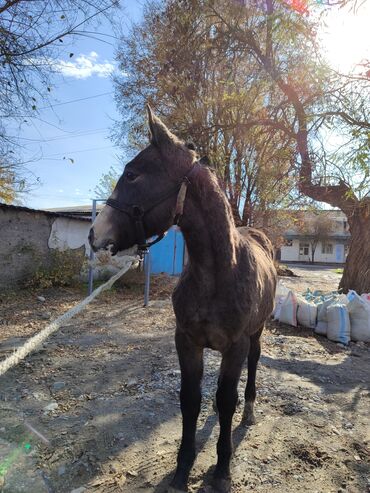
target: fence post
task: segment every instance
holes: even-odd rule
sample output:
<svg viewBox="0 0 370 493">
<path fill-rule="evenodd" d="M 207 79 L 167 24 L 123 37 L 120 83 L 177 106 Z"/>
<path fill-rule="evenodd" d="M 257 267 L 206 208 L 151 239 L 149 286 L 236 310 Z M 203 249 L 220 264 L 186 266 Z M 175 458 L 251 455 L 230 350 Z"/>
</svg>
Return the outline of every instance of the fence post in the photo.
<svg viewBox="0 0 370 493">
<path fill-rule="evenodd" d="M 144 270 L 145 280 L 144 299 L 144 307 L 148 306 L 149 301 L 150 281 L 150 250 L 149 252 L 148 248 L 144 254 Z"/>
<path fill-rule="evenodd" d="M 90 245 L 90 254 L 89 258 L 90 262 L 88 274 L 88 295 L 92 294 L 93 288 L 93 279 L 94 275 L 92 263 L 94 259 L 94 252 Z M 96 208 L 97 200 L 93 198 L 92 205 L 92 224 L 95 220 L 96 216 Z"/>
</svg>

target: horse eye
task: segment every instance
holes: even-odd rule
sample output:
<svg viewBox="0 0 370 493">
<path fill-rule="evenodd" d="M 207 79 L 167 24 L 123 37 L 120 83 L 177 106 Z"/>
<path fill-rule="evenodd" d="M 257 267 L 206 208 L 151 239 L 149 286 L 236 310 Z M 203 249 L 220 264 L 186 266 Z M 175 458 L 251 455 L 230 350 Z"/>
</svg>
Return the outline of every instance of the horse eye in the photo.
<svg viewBox="0 0 370 493">
<path fill-rule="evenodd" d="M 137 175 L 131 171 L 127 171 L 125 174 L 125 176 L 128 181 L 132 181 L 136 179 L 137 177 Z"/>
</svg>

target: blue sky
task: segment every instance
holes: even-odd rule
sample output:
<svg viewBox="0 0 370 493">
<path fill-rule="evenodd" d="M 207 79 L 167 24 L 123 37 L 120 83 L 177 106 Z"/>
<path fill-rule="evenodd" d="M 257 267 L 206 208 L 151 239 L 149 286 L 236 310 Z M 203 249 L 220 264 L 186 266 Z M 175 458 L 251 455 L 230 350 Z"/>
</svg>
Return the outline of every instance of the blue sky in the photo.
<svg viewBox="0 0 370 493">
<path fill-rule="evenodd" d="M 27 167 L 41 183 L 22 198 L 23 205 L 34 208 L 47 208 L 64 207 L 90 203 L 94 195 L 94 189 L 103 173 L 107 172 L 112 165 L 120 169 L 125 163 L 125 159 L 119 159 L 121 151 L 114 147 L 108 136 L 115 118 L 119 118 L 113 98 L 113 85 L 110 74 L 115 67 L 114 59 L 116 40 L 106 37 L 111 44 L 102 43 L 93 39 L 77 38 L 60 59 L 59 66 L 61 73 L 54 78 L 51 103 L 55 107 L 41 110 L 37 118 L 30 119 L 30 124 L 21 126 L 20 142 L 23 146 L 23 158 L 30 162 Z M 370 45 L 369 30 L 367 25 L 370 12 L 370 6 L 367 2 L 356 15 L 343 9 L 332 11 L 327 17 L 327 26 L 321 33 L 328 58 L 332 65 L 344 72 L 348 71 L 354 63 L 370 57 Z M 124 7 L 120 21 L 123 31 L 128 29 L 132 21 L 138 21 L 142 14 L 144 0 L 120 0 Z M 104 22 L 96 29 L 101 32 L 112 35 L 112 29 L 108 22 Z M 69 59 L 68 52 L 73 52 L 74 56 Z M 74 100 L 88 98 L 81 101 Z"/>
<path fill-rule="evenodd" d="M 26 165 L 34 176 L 40 178 L 40 184 L 22 198 L 22 203 L 28 207 L 37 208 L 61 207 L 89 203 L 94 195 L 93 191 L 103 173 L 108 171 L 112 165 L 119 167 L 124 164 L 118 158 L 120 152 L 109 139 L 110 129 L 118 115 L 113 98 L 113 84 L 111 78 L 111 73 L 115 66 L 114 57 L 115 46 L 86 38 L 77 38 L 60 59 L 59 68 L 61 74 L 54 77 L 54 86 L 51 93 L 51 103 L 54 107 L 41 110 L 36 118 L 28 119 L 30 123 L 23 125 L 20 134 L 23 157 L 26 161 L 33 161 Z M 131 1 L 124 4 L 125 8 L 122 14 L 123 29 L 128 29 L 131 22 L 140 18 L 142 11 L 142 1 Z M 96 30 L 112 35 L 112 28 L 105 20 Z M 116 40 L 100 36 L 115 45 Z M 68 52 L 73 52 L 74 56 L 69 58 Z M 74 101 L 82 98 L 91 98 L 81 101 Z"/>
</svg>

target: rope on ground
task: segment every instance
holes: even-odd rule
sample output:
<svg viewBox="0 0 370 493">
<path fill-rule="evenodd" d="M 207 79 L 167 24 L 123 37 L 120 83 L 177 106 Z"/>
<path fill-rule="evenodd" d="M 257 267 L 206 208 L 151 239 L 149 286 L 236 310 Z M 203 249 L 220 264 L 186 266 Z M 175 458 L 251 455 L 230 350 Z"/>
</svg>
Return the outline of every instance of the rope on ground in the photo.
<svg viewBox="0 0 370 493">
<path fill-rule="evenodd" d="M 124 266 L 105 283 L 100 286 L 81 302 L 73 307 L 55 320 L 37 334 L 26 341 L 24 345 L 19 348 L 10 356 L 0 363 L 0 376 L 4 374 L 6 371 L 15 366 L 29 354 L 33 351 L 51 335 L 55 332 L 70 319 L 74 316 L 79 313 L 102 292 L 111 288 L 114 283 L 125 273 L 129 270 L 133 262 L 138 260 L 138 257 L 133 257 L 127 256 L 124 261 Z"/>
</svg>

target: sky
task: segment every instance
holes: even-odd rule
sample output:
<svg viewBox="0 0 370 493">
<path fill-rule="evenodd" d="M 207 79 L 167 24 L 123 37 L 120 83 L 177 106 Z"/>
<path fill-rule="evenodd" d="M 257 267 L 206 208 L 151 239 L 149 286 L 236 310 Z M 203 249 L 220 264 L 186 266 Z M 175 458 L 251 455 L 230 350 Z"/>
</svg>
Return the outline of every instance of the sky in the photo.
<svg viewBox="0 0 370 493">
<path fill-rule="evenodd" d="M 37 209 L 67 207 L 91 203 L 95 189 L 102 174 L 108 172 L 112 165 L 121 170 L 125 163 L 121 151 L 114 146 L 109 137 L 115 119 L 119 118 L 113 98 L 112 72 L 117 69 L 114 58 L 116 39 L 100 36 L 108 41 L 108 45 L 93 39 L 77 38 L 70 50 L 75 54 L 70 59 L 67 52 L 58 62 L 60 74 L 55 77 L 51 95 L 53 108 L 42 109 L 37 117 L 30 119 L 30 123 L 21 127 L 20 142 L 23 147 L 23 158 L 31 162 L 26 166 L 39 181 L 38 186 L 21 198 L 23 205 Z M 368 2 L 356 15 L 344 10 L 334 10 L 327 18 L 326 27 L 320 32 L 326 47 L 327 56 L 333 66 L 344 72 L 349 70 L 354 63 L 366 58 L 370 59 L 370 40 L 369 36 L 370 6 Z M 143 0 L 121 0 L 125 8 L 122 18 L 123 30 L 128 29 L 132 22 L 141 19 Z M 104 21 L 97 30 L 113 36 L 110 25 Z"/>
<path fill-rule="evenodd" d="M 122 168 L 124 163 L 120 162 L 121 151 L 114 146 L 109 137 L 115 119 L 119 117 L 113 98 L 112 72 L 117 69 L 114 58 L 116 40 L 107 36 L 99 36 L 112 44 L 99 42 L 94 39 L 78 38 L 68 48 L 68 52 L 58 62 L 59 73 L 53 79 L 54 84 L 50 95 L 52 108 L 41 109 L 36 118 L 28 119 L 29 123 L 22 126 L 20 140 L 24 160 L 29 162 L 27 167 L 34 177 L 39 179 L 39 184 L 21 198 L 23 205 L 37 209 L 66 207 L 91 203 L 91 199 L 95 196 L 94 191 L 102 174 L 108 171 L 113 164 L 118 170 Z M 128 29 L 131 23 L 139 19 L 142 12 L 142 1 L 131 0 L 125 4 L 123 28 Z M 112 28 L 106 20 L 96 30 L 113 36 Z M 68 55 L 69 51 L 75 53 L 71 59 Z"/>
</svg>

